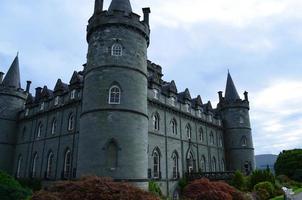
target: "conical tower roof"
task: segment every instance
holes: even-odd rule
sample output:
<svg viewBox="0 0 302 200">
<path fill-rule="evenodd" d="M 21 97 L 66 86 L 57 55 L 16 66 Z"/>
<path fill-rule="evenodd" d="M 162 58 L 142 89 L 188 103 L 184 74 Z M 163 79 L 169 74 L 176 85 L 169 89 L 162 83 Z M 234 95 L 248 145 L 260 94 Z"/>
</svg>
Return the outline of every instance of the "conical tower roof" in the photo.
<svg viewBox="0 0 302 200">
<path fill-rule="evenodd" d="M 132 11 L 131 5 L 129 0 L 112 0 L 112 1 L 109 7 L 108 12 L 117 10 L 118 11 L 122 11 L 126 13 L 131 13 Z"/>
<path fill-rule="evenodd" d="M 235 101 L 240 98 L 236 89 L 235 85 L 229 72 L 228 73 L 227 82 L 226 86 L 225 95 L 225 100 L 230 101 Z"/>
<path fill-rule="evenodd" d="M 2 83 L 5 86 L 17 88 L 21 88 L 20 80 L 20 76 L 19 63 L 18 55 L 17 55 L 14 60 L 9 69 Z"/>
</svg>

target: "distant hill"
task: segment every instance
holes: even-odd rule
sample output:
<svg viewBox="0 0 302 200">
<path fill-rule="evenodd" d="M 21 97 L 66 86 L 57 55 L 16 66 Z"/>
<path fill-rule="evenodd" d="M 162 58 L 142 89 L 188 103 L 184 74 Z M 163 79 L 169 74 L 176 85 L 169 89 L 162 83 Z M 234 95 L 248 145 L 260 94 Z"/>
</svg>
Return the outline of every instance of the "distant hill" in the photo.
<svg viewBox="0 0 302 200">
<path fill-rule="evenodd" d="M 278 156 L 279 155 L 267 154 L 263 154 L 261 155 L 257 155 L 255 156 L 256 164 L 256 168 L 259 169 L 266 169 L 268 165 L 269 167 L 273 173 L 274 171 L 274 165 Z"/>
</svg>

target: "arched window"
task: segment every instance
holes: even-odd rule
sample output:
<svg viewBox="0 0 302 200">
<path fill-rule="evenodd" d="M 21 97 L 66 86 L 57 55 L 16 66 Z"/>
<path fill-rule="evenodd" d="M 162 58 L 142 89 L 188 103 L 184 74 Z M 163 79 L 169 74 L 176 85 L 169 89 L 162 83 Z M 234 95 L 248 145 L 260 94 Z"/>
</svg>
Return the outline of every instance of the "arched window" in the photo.
<svg viewBox="0 0 302 200">
<path fill-rule="evenodd" d="M 177 124 L 175 119 L 174 118 L 171 122 L 171 126 L 172 134 L 177 135 Z"/>
<path fill-rule="evenodd" d="M 122 56 L 122 55 L 123 48 L 121 44 L 117 43 L 116 43 L 112 45 L 111 54 L 113 56 Z"/>
<path fill-rule="evenodd" d="M 112 141 L 108 144 L 107 151 L 107 165 L 110 170 L 115 170 L 117 166 L 118 162 L 118 148 L 115 142 L 113 141 Z"/>
<path fill-rule="evenodd" d="M 221 171 L 225 171 L 225 162 L 223 158 L 221 161 Z"/>
<path fill-rule="evenodd" d="M 210 134 L 210 144 L 214 145 L 214 135 L 212 131 Z"/>
<path fill-rule="evenodd" d="M 64 171 L 63 176 L 66 180 L 67 179 L 70 177 L 71 173 L 71 151 L 68 149 L 67 149 L 64 156 Z"/>
<path fill-rule="evenodd" d="M 199 132 L 199 140 L 202 142 L 204 142 L 204 132 L 202 128 L 203 127 L 200 127 Z"/>
<path fill-rule="evenodd" d="M 22 155 L 19 155 L 17 165 L 16 177 L 19 178 L 20 178 L 21 170 L 22 162 L 23 160 Z"/>
<path fill-rule="evenodd" d="M 241 145 L 244 147 L 248 146 L 247 145 L 247 140 L 246 136 L 243 136 L 241 140 Z"/>
<path fill-rule="evenodd" d="M 206 172 L 206 159 L 204 155 L 202 155 L 201 160 L 201 170 L 202 172 Z"/>
<path fill-rule="evenodd" d="M 244 119 L 241 115 L 239 118 L 239 122 L 240 124 L 244 124 Z"/>
<path fill-rule="evenodd" d="M 191 139 L 192 135 L 192 132 L 190 124 L 187 124 L 186 129 L 187 138 L 190 139 Z"/>
<path fill-rule="evenodd" d="M 218 139 L 219 143 L 218 141 L 219 147 L 221 147 L 223 146 L 223 142 L 222 137 L 223 136 L 219 135 L 219 141 Z"/>
<path fill-rule="evenodd" d="M 171 103 L 172 106 L 176 106 L 176 98 L 175 97 L 171 97 L 170 99 Z"/>
<path fill-rule="evenodd" d="M 37 134 L 37 138 L 40 138 L 42 133 L 42 130 L 43 126 L 41 122 L 38 124 Z"/>
<path fill-rule="evenodd" d="M 53 119 L 51 129 L 51 133 L 52 135 L 56 133 L 57 122 L 56 119 Z"/>
<path fill-rule="evenodd" d="M 179 166 L 178 155 L 176 151 L 172 154 L 173 166 L 173 179 L 178 179 L 179 177 Z"/>
<path fill-rule="evenodd" d="M 56 96 L 54 102 L 54 104 L 56 107 L 59 103 L 59 98 L 61 97 L 57 96 Z"/>
<path fill-rule="evenodd" d="M 158 149 L 154 149 L 152 156 L 153 154 L 153 178 L 159 178 L 161 177 L 160 170 L 160 153 Z"/>
<path fill-rule="evenodd" d="M 155 131 L 159 131 L 160 127 L 159 125 L 160 123 L 159 115 L 156 113 L 155 114 L 154 113 L 152 117 L 153 123 L 153 128 Z"/>
<path fill-rule="evenodd" d="M 117 86 L 116 85 L 112 86 L 109 90 L 109 104 L 120 104 L 120 100 L 121 92 L 120 88 Z"/>
<path fill-rule="evenodd" d="M 33 178 L 37 176 L 37 164 L 38 156 L 36 152 L 33 157 L 32 164 L 32 168 L 31 175 Z"/>
<path fill-rule="evenodd" d="M 213 155 L 212 162 L 212 172 L 216 172 L 217 166 L 216 159 Z"/>
<path fill-rule="evenodd" d="M 157 89 L 153 89 L 154 94 L 154 98 L 157 99 L 159 99 L 159 90 Z"/>
<path fill-rule="evenodd" d="M 72 112 L 69 116 L 68 121 L 68 131 L 72 131 L 74 128 L 74 123 L 75 119 L 74 121 L 74 116 Z"/>
<path fill-rule="evenodd" d="M 49 152 L 47 162 L 46 177 L 47 178 L 51 178 L 53 175 L 53 166 L 54 156 L 53 152 Z"/>
<path fill-rule="evenodd" d="M 187 169 L 188 173 L 190 173 L 194 172 L 194 164 L 195 166 L 194 162 L 195 162 L 193 154 L 190 150 L 187 155 Z"/>
</svg>

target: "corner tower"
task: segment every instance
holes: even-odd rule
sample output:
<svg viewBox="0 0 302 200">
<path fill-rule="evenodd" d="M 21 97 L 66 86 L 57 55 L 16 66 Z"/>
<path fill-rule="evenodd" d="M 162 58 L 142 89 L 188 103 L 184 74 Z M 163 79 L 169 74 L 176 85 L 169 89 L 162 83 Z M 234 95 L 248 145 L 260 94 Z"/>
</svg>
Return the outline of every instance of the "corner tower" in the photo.
<svg viewBox="0 0 302 200">
<path fill-rule="evenodd" d="M 225 141 L 226 159 L 227 163 L 227 169 L 232 171 L 239 170 L 247 174 L 251 173 L 255 168 L 255 164 L 254 151 L 251 128 L 249 114 L 249 108 L 248 92 L 243 93 L 245 97 L 244 100 L 240 99 L 230 73 L 228 73 L 227 82 L 225 93 L 225 97 L 223 97 L 222 92 L 219 92 L 219 100 L 218 109 L 220 110 L 221 116 L 223 120 L 223 124 L 225 131 L 224 135 Z"/>
<path fill-rule="evenodd" d="M 150 8 L 143 8 L 144 19 L 140 22 L 140 16 L 132 12 L 132 9 L 129 0 L 112 0 L 108 11 L 103 11 L 103 0 L 96 0 L 94 15 L 89 19 L 89 24 L 87 28 L 87 39 L 88 45 L 87 64 L 84 71 L 84 84 L 82 104 L 82 111 L 80 119 L 79 151 L 78 162 L 77 176 L 92 174 L 103 176 L 110 176 L 117 180 L 124 180 L 137 183 L 143 187 L 147 187 L 147 179 L 148 159 L 147 155 L 148 141 L 147 86 L 147 48 L 149 44 L 149 18 Z"/>
<path fill-rule="evenodd" d="M 12 169 L 16 135 L 17 131 L 17 127 L 18 113 L 22 110 L 26 100 L 27 95 L 28 94 L 21 89 L 20 81 L 19 60 L 17 55 L 2 82 L 3 73 L 0 72 L 0 132 L 0 169 L 12 174 Z"/>
</svg>

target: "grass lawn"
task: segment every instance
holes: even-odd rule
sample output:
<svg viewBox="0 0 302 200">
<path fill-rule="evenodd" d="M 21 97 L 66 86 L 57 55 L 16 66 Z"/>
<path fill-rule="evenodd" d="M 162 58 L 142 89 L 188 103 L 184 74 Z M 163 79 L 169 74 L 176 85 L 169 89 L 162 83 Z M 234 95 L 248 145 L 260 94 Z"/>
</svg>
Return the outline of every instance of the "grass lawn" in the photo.
<svg viewBox="0 0 302 200">
<path fill-rule="evenodd" d="M 284 196 L 282 195 L 280 196 L 278 196 L 271 199 L 269 200 L 284 200 Z M 302 192 L 302 188 L 296 188 L 298 189 L 294 189 L 294 193 L 297 194 Z"/>
</svg>

